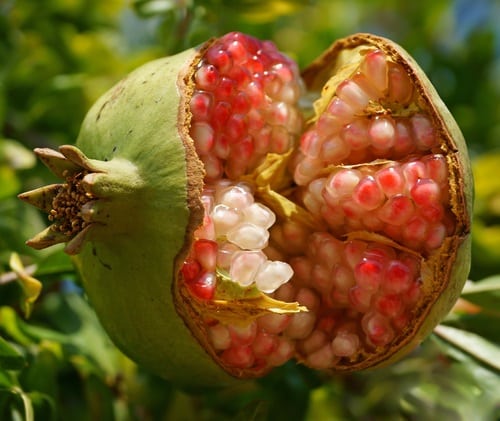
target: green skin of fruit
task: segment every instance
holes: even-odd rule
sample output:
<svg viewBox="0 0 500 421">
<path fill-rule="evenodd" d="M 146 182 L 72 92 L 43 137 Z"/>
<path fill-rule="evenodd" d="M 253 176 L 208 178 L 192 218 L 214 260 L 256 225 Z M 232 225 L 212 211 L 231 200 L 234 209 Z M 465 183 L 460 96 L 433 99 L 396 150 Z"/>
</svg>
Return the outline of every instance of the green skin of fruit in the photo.
<svg viewBox="0 0 500 421">
<path fill-rule="evenodd" d="M 186 154 L 177 123 L 180 94 L 177 86 L 179 70 L 191 62 L 196 53 L 191 49 L 178 55 L 150 62 L 135 71 L 99 99 L 85 118 L 76 144 L 79 149 L 90 158 L 93 164 L 105 172 L 92 174 L 92 193 L 101 198 L 92 207 L 92 220 L 102 222 L 93 226 L 81 251 L 74 258 L 82 278 L 85 290 L 104 327 L 115 344 L 132 359 L 153 372 L 170 380 L 178 385 L 193 388 L 216 385 L 228 386 L 237 380 L 223 371 L 202 348 L 177 313 L 173 298 L 176 269 L 176 257 L 183 248 L 190 213 L 187 204 L 187 177 Z"/>
</svg>

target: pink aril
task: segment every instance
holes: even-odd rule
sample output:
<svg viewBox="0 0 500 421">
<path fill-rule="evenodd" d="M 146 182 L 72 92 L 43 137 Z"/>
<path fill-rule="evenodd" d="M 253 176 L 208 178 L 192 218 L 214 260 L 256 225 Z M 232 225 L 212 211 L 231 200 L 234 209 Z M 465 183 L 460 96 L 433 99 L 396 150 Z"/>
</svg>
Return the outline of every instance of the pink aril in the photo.
<svg viewBox="0 0 500 421">
<path fill-rule="evenodd" d="M 240 213 L 228 206 L 223 204 L 219 204 L 214 207 L 212 214 L 212 219 L 214 224 L 215 230 L 217 236 L 222 236 L 226 235 L 232 229 L 239 224 L 242 219 L 242 217 Z"/>
<path fill-rule="evenodd" d="M 420 178 L 413 186 L 410 191 L 411 196 L 413 200 L 417 205 L 422 207 L 429 206 L 439 203 L 440 199 L 440 189 L 437 183 L 431 179 L 427 178 Z"/>
<path fill-rule="evenodd" d="M 382 95 L 387 91 L 388 85 L 388 70 L 386 58 L 385 54 L 379 50 L 375 50 L 366 54 L 364 59 L 361 64 L 361 70 L 364 75 L 369 79 L 371 83 L 380 93 Z"/>
<path fill-rule="evenodd" d="M 403 192 L 405 187 L 405 181 L 402 173 L 399 167 L 395 165 L 391 165 L 376 172 L 375 176 L 374 176 L 380 187 L 386 196 L 389 197 Z"/>
<path fill-rule="evenodd" d="M 240 250 L 237 246 L 231 243 L 227 242 L 223 242 L 218 245 L 218 248 L 216 266 L 221 269 L 228 271 L 230 269 L 232 257 L 234 253 Z"/>
<path fill-rule="evenodd" d="M 209 300 L 213 298 L 215 291 L 217 280 L 215 274 L 212 272 L 202 272 L 197 278 L 192 280 L 191 282 L 187 282 L 187 285 L 192 294 L 198 298 L 204 300 Z"/>
<path fill-rule="evenodd" d="M 388 224 L 399 226 L 401 226 L 407 222 L 415 213 L 415 209 L 412 200 L 403 194 L 396 194 L 388 199 L 381 208 L 377 210 L 377 215 L 380 220 Z"/>
<path fill-rule="evenodd" d="M 258 318 L 257 323 L 259 331 L 266 332 L 270 334 L 279 334 L 285 330 L 291 320 L 291 315 L 271 313 L 265 315 Z"/>
<path fill-rule="evenodd" d="M 352 268 L 356 266 L 361 259 L 366 249 L 366 242 L 359 240 L 349 240 L 345 245 L 344 253 L 347 264 Z"/>
<path fill-rule="evenodd" d="M 274 126 L 271 131 L 270 146 L 270 152 L 274 153 L 283 154 L 291 147 L 292 143 L 292 138 L 290 134 L 284 126 Z"/>
<path fill-rule="evenodd" d="M 404 310 L 404 306 L 402 301 L 402 297 L 396 294 L 385 294 L 374 297 L 374 306 L 377 311 L 384 316 L 391 318 L 393 318 L 397 316 Z"/>
<path fill-rule="evenodd" d="M 369 99 L 369 101 L 374 102 L 379 100 L 383 96 L 381 92 L 377 89 L 370 79 L 362 72 L 358 70 L 351 78 L 361 89 L 364 93 L 365 92 Z"/>
<path fill-rule="evenodd" d="M 259 80 L 253 80 L 247 84 L 245 88 L 245 91 L 250 101 L 252 107 L 259 107 L 264 100 L 265 96 L 263 89 L 262 82 Z"/>
<path fill-rule="evenodd" d="M 229 325 L 228 330 L 231 336 L 232 346 L 239 346 L 250 345 L 254 340 L 257 334 L 257 326 L 256 322 L 252 322 L 245 325 Z"/>
<path fill-rule="evenodd" d="M 376 259 L 370 258 L 365 257 L 358 263 L 354 269 L 354 273 L 356 284 L 361 288 L 367 291 L 373 292 L 377 291 L 384 278 L 384 265 Z"/>
<path fill-rule="evenodd" d="M 404 260 L 398 259 L 394 259 L 388 263 L 385 274 L 386 278 L 382 285 L 382 289 L 385 291 L 397 294 L 403 293 L 408 290 L 410 286 L 414 276 L 414 272 L 407 262 Z"/>
<path fill-rule="evenodd" d="M 348 294 L 350 304 L 354 310 L 364 313 L 364 312 L 368 311 L 371 305 L 371 300 L 373 295 L 372 292 L 364 289 L 359 286 L 355 286 L 350 288 Z"/>
<path fill-rule="evenodd" d="M 407 182 L 406 186 L 409 190 L 414 184 L 416 184 L 419 179 L 424 178 L 428 178 L 427 170 L 425 164 L 418 160 L 413 160 L 402 165 L 402 170 L 404 175 Z"/>
<path fill-rule="evenodd" d="M 312 353 L 318 350 L 326 344 L 328 339 L 327 334 L 323 331 L 319 329 L 315 329 L 307 338 L 299 342 L 302 353 L 307 355 Z"/>
<path fill-rule="evenodd" d="M 205 171 L 205 176 L 207 180 L 216 180 L 223 176 L 223 168 L 222 161 L 215 155 L 210 154 L 202 157 L 201 158 L 204 165 Z"/>
<path fill-rule="evenodd" d="M 414 114 L 410 119 L 412 129 L 418 149 L 423 150 L 427 150 L 437 146 L 438 140 L 431 121 L 428 117 L 422 114 Z"/>
<path fill-rule="evenodd" d="M 418 215 L 411 218 L 403 228 L 403 238 L 407 244 L 419 244 L 425 240 L 428 231 L 429 225 L 427 221 Z"/>
<path fill-rule="evenodd" d="M 276 348 L 267 358 L 267 363 L 271 366 L 279 366 L 291 359 L 295 351 L 295 347 L 293 343 L 289 340 L 284 338 L 278 338 L 278 343 Z"/>
<path fill-rule="evenodd" d="M 376 118 L 372 121 L 368 131 L 371 141 L 372 146 L 376 149 L 386 151 L 394 146 L 395 140 L 395 129 L 394 124 L 392 120 L 386 117 L 374 117 Z"/>
<path fill-rule="evenodd" d="M 334 198 L 340 199 L 346 197 L 351 197 L 353 192 L 355 188 L 358 184 L 362 176 L 360 171 L 352 169 L 353 170 L 342 170 L 337 172 L 330 176 L 325 185 L 326 191 Z"/>
<path fill-rule="evenodd" d="M 212 272 L 215 271 L 216 265 L 217 255 L 217 251 L 218 247 L 216 242 L 209 240 L 201 239 L 194 242 L 193 249 L 194 255 L 196 259 L 200 264 L 204 271 Z"/>
<path fill-rule="evenodd" d="M 237 251 L 232 255 L 229 273 L 232 280 L 243 287 L 249 287 L 254 281 L 255 277 L 260 269 L 267 259 L 263 252 L 257 251 Z"/>
<path fill-rule="evenodd" d="M 311 278 L 307 282 L 317 290 L 321 293 L 328 293 L 331 288 L 332 284 L 332 275 L 331 271 L 327 266 L 320 264 L 316 264 L 312 266 L 311 274 Z"/>
<path fill-rule="evenodd" d="M 326 112 L 336 117 L 341 125 L 347 124 L 352 120 L 356 110 L 350 105 L 345 101 L 337 97 L 334 97 L 328 106 Z"/>
<path fill-rule="evenodd" d="M 232 107 L 233 113 L 238 114 L 244 115 L 248 113 L 251 107 L 250 100 L 246 93 L 242 91 L 239 91 L 232 99 Z"/>
<path fill-rule="evenodd" d="M 216 96 L 217 101 L 225 100 L 231 102 L 232 102 L 234 93 L 236 92 L 236 83 L 228 77 L 224 76 L 221 77 L 218 85 L 214 92 L 215 98 Z"/>
<path fill-rule="evenodd" d="M 305 185 L 320 172 L 322 162 L 319 158 L 304 157 L 295 168 L 294 174 L 294 178 L 295 182 L 299 185 Z"/>
<path fill-rule="evenodd" d="M 304 339 L 308 337 L 312 331 L 315 325 L 316 321 L 316 314 L 313 312 L 301 312 L 303 313 L 298 313 L 291 316 L 291 320 L 284 332 L 286 337 L 295 340 Z"/>
<path fill-rule="evenodd" d="M 247 132 L 247 128 L 246 119 L 244 115 L 240 114 L 232 114 L 228 119 L 226 123 L 226 132 L 233 143 L 241 139 L 245 136 Z"/>
<path fill-rule="evenodd" d="M 360 343 L 359 337 L 355 333 L 339 332 L 334 338 L 331 343 L 331 347 L 332 351 L 335 356 L 344 357 L 348 357 L 354 354 L 358 351 Z"/>
<path fill-rule="evenodd" d="M 324 162 L 329 163 L 338 163 L 342 161 L 349 156 L 350 150 L 349 146 L 338 136 L 336 136 L 325 140 L 321 145 L 320 158 L 324 160 Z"/>
<path fill-rule="evenodd" d="M 225 49 L 217 48 L 211 48 L 207 50 L 206 55 L 207 62 L 211 64 L 215 67 L 221 72 L 225 73 L 229 71 L 232 66 L 232 62 L 231 58 L 229 54 Z"/>
<path fill-rule="evenodd" d="M 181 270 L 182 276 L 185 281 L 189 283 L 194 281 L 200 276 L 202 268 L 199 262 L 193 259 L 189 259 L 185 261 Z"/>
<path fill-rule="evenodd" d="M 217 137 L 224 135 L 222 130 L 226 125 L 228 120 L 232 113 L 231 104 L 227 102 L 221 101 L 216 103 L 213 109 L 212 115 L 211 122 L 212 127 L 217 131 Z"/>
<path fill-rule="evenodd" d="M 209 91 L 213 91 L 217 87 L 219 80 L 219 73 L 217 69 L 213 65 L 209 64 L 201 65 L 194 75 L 197 88 Z"/>
<path fill-rule="evenodd" d="M 434 154 L 423 157 L 422 161 L 425 165 L 429 178 L 433 180 L 442 188 L 447 188 L 448 186 L 447 172 L 448 172 L 446 160 L 444 156 L 440 154 Z"/>
<path fill-rule="evenodd" d="M 339 134 L 342 128 L 346 123 L 344 117 L 339 115 L 328 112 L 329 113 L 324 113 L 320 116 L 314 129 L 310 130 L 316 131 L 321 138 L 326 138 L 337 135 Z"/>
<path fill-rule="evenodd" d="M 380 314 L 376 313 L 367 313 L 362 320 L 362 325 L 363 329 L 366 334 L 368 339 L 373 345 L 378 346 L 383 346 L 388 344 L 393 339 L 395 334 L 392 328 L 388 319 Z"/>
<path fill-rule="evenodd" d="M 252 344 L 252 348 L 253 352 L 256 357 L 266 357 L 270 355 L 278 346 L 279 342 L 276 336 L 266 332 L 261 331 L 257 333 L 257 334 Z"/>
<path fill-rule="evenodd" d="M 388 71 L 389 86 L 388 95 L 388 99 L 401 105 L 407 105 L 412 98 L 413 94 L 413 87 L 412 83 L 408 74 L 402 66 L 398 64 L 394 63 L 390 63 Z"/>
<path fill-rule="evenodd" d="M 327 343 L 319 349 L 313 352 L 307 356 L 306 361 L 307 365 L 315 369 L 325 369 L 332 366 L 336 358 L 332 350 L 331 343 Z"/>
<path fill-rule="evenodd" d="M 437 223 L 442 221 L 445 212 L 443 206 L 439 203 L 433 203 L 428 205 L 420 207 L 419 210 L 419 214 L 426 219 L 429 223 Z"/>
<path fill-rule="evenodd" d="M 416 147 L 414 140 L 413 140 L 411 132 L 405 120 L 399 120 L 395 122 L 395 140 L 393 150 L 396 157 L 406 157 L 411 153 L 415 151 Z"/>
<path fill-rule="evenodd" d="M 361 180 L 354 189 L 352 197 L 355 202 L 366 211 L 372 210 L 380 206 L 384 202 L 385 197 L 379 186 L 377 182 L 373 176 L 367 176 L 361 179 Z"/>
<path fill-rule="evenodd" d="M 211 114 L 211 109 L 213 101 L 212 94 L 205 92 L 201 91 L 197 91 L 192 97 L 190 103 L 190 109 L 192 113 L 196 116 L 196 121 L 209 121 Z"/>
<path fill-rule="evenodd" d="M 353 273 L 351 269 L 346 266 L 342 265 L 337 265 L 334 270 L 332 276 L 332 281 L 335 288 L 341 291 L 347 292 L 351 287 L 355 286 L 355 281 Z"/>
<path fill-rule="evenodd" d="M 317 131 L 313 130 L 309 130 L 304 133 L 301 137 L 300 142 L 300 147 L 302 152 L 306 155 L 312 158 L 318 158 L 320 154 L 323 141 L 319 136 Z"/>
<path fill-rule="evenodd" d="M 199 154 L 202 155 L 208 154 L 211 150 L 214 144 L 214 131 L 211 125 L 206 122 L 200 122 L 192 125 L 191 130 L 191 137 L 193 138 L 195 146 Z"/>
<path fill-rule="evenodd" d="M 350 149 L 357 150 L 367 147 L 370 143 L 370 139 L 368 131 L 368 124 L 365 119 L 355 119 L 354 121 L 346 125 L 342 130 L 341 135 L 346 145 L 349 145 Z"/>
<path fill-rule="evenodd" d="M 247 345 L 242 346 L 233 346 L 225 350 L 221 355 L 221 359 L 223 363 L 236 368 L 249 368 L 254 364 L 255 358 L 251 346 Z"/>
<path fill-rule="evenodd" d="M 208 333 L 209 339 L 216 350 L 225 350 L 231 346 L 231 336 L 227 327 L 220 323 L 214 324 L 216 325 L 208 327 Z"/>
<path fill-rule="evenodd" d="M 263 72 L 265 67 L 259 56 L 255 55 L 250 57 L 249 57 L 245 64 L 245 68 L 246 66 L 252 74 L 259 74 Z"/>
<path fill-rule="evenodd" d="M 441 223 L 436 223 L 430 226 L 425 242 L 425 246 L 427 250 L 432 250 L 436 249 L 441 246 L 445 238 L 446 234 L 446 230 L 445 226 Z"/>
<path fill-rule="evenodd" d="M 347 79 L 339 84 L 336 91 L 336 95 L 343 101 L 347 103 L 354 111 L 354 112 L 358 112 L 364 109 L 368 105 L 370 98 L 353 79 Z"/>
</svg>

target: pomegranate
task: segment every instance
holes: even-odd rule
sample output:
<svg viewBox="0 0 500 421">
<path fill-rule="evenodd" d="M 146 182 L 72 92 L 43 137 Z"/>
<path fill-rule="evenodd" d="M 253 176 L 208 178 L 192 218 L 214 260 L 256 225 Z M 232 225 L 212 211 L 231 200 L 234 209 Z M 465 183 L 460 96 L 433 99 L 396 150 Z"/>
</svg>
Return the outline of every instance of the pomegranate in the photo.
<svg viewBox="0 0 500 421">
<path fill-rule="evenodd" d="M 422 341 L 454 304 L 468 275 L 470 256 L 471 177 L 465 144 L 457 125 L 422 71 L 407 53 L 391 41 L 368 34 L 358 34 L 338 41 L 300 75 L 295 63 L 277 50 L 273 43 L 234 32 L 206 43 L 202 47 L 144 65 L 109 91 L 95 104 L 84 121 L 76 146 L 62 146 L 59 152 L 38 148 L 38 156 L 65 182 L 22 194 L 21 198 L 48 212 L 52 225 L 27 243 L 37 249 L 64 241 L 82 276 L 86 291 L 111 339 L 133 359 L 181 385 L 226 384 L 234 379 L 261 376 L 293 358 L 314 369 L 344 371 L 380 366 L 395 361 Z"/>
</svg>

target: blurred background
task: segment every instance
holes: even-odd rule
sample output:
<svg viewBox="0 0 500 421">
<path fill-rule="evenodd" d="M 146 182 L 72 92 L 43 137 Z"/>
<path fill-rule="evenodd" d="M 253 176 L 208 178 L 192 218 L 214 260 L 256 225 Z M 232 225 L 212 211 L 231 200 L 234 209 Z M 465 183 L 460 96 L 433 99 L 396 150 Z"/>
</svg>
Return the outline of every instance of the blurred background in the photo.
<svg viewBox="0 0 500 421">
<path fill-rule="evenodd" d="M 500 2 L 493 0 L 348 1 L 328 0 L 130 0 L 0 0 L 0 420 L 323 420 L 500 420 Z M 462 301 L 428 339 L 406 359 L 388 368 L 348 375 L 324 376 L 294 364 L 285 365 L 264 379 L 244 385 L 238 390 L 208 391 L 190 395 L 134 365 L 110 343 L 80 289 L 78 277 L 66 255 L 58 248 L 35 253 L 23 243 L 46 225 L 45 217 L 17 200 L 17 193 L 54 181 L 46 168 L 36 161 L 32 148 L 74 143 L 84 114 L 96 99 L 132 69 L 149 60 L 174 53 L 235 29 L 273 42 L 304 67 L 335 40 L 356 32 L 370 32 L 391 38 L 410 52 L 428 75 L 456 119 L 467 140 L 475 176 L 475 197 L 471 281 L 463 292 Z"/>
</svg>

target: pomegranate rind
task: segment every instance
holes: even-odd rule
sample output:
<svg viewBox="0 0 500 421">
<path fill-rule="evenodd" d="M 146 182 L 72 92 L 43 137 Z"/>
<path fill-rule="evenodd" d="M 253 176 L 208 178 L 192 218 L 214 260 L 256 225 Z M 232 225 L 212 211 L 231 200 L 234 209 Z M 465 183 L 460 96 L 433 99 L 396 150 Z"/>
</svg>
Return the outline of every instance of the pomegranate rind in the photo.
<svg viewBox="0 0 500 421">
<path fill-rule="evenodd" d="M 423 292 L 422 297 L 416 305 L 413 322 L 387 346 L 377 348 L 374 353 L 361 352 L 355 357 L 340 359 L 333 369 L 337 371 L 350 371 L 385 366 L 399 359 L 412 350 L 428 336 L 434 328 L 451 309 L 458 298 L 469 273 L 470 265 L 470 233 L 472 209 L 473 181 L 465 140 L 456 122 L 423 71 L 415 61 L 402 47 L 387 39 L 369 34 L 360 33 L 337 41 L 324 53 L 302 72 L 302 76 L 309 92 L 316 92 L 321 95 L 314 105 L 314 115 L 310 116 L 309 124 L 314 123 L 329 102 L 339 83 L 352 75 L 357 68 L 364 52 L 377 49 L 382 51 L 388 59 L 402 66 L 409 76 L 417 93 L 416 100 L 418 109 L 425 111 L 429 116 L 440 140 L 440 145 L 432 152 L 443 154 L 446 158 L 448 170 L 450 205 L 455 221 L 454 233 L 446 237 L 442 245 L 423 260 L 422 265 Z"/>
<path fill-rule="evenodd" d="M 108 186 L 106 175 L 100 174 L 92 188 L 96 191 L 111 190 L 102 206 L 102 217 L 108 216 L 106 223 L 96 225 L 74 260 L 82 278 L 85 290 L 102 324 L 115 344 L 133 360 L 155 373 L 183 387 L 192 388 L 230 385 L 236 380 L 218 366 L 193 335 L 191 326 L 187 326 L 184 320 L 189 318 L 190 309 L 183 307 L 184 298 L 177 284 L 178 272 L 191 245 L 193 229 L 201 224 L 203 209 L 199 198 L 203 184 L 203 168 L 187 135 L 187 128 L 177 122 L 186 121 L 185 108 L 179 107 L 185 94 L 179 74 L 185 74 L 199 57 L 200 51 L 191 49 L 177 55 L 150 62 L 140 67 L 102 96 L 94 105 L 85 118 L 76 144 L 84 154 L 101 162 L 105 172 L 106 164 L 125 162 L 134 166 L 140 182 L 131 183 L 130 190 L 113 195 L 113 186 Z"/>
</svg>

